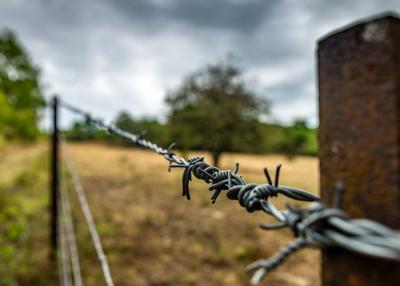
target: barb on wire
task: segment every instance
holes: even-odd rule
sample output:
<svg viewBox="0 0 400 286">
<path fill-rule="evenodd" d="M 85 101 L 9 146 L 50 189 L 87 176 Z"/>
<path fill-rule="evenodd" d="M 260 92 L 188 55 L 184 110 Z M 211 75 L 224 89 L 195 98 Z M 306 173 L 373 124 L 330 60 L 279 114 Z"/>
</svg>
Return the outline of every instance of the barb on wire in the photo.
<svg viewBox="0 0 400 286">
<path fill-rule="evenodd" d="M 61 136 L 62 142 L 62 151 L 63 157 L 66 163 L 67 168 L 71 177 L 73 186 L 78 198 L 83 213 L 88 226 L 91 237 L 100 263 L 105 281 L 108 286 L 112 286 L 114 285 L 110 270 L 107 259 L 102 246 L 99 234 L 98 234 L 94 220 L 91 212 L 89 206 L 88 202 L 79 178 L 78 174 L 66 148 L 66 144 L 65 139 Z"/>
<path fill-rule="evenodd" d="M 374 221 L 363 219 L 351 219 L 342 211 L 336 208 L 329 208 L 318 202 L 305 209 L 297 209 L 289 206 L 287 210 L 282 212 L 287 221 L 282 224 L 292 229 L 297 238 L 279 251 L 276 255 L 271 258 L 264 260 L 260 260 L 248 266 L 247 271 L 256 271 L 251 283 L 258 284 L 264 276 L 283 262 L 283 260 L 291 254 L 304 247 L 315 247 L 319 248 L 336 247 L 342 248 L 357 253 L 369 256 L 400 261 L 400 233 L 392 230 Z M 261 225 L 265 229 L 274 229 L 274 225 Z"/>
<path fill-rule="evenodd" d="M 266 274 L 281 264 L 291 254 L 304 247 L 340 247 L 359 254 L 400 261 L 400 233 L 373 221 L 350 219 L 344 212 L 339 209 L 341 197 L 337 197 L 336 204 L 333 208 L 328 207 L 319 202 L 319 197 L 300 189 L 279 185 L 281 166 L 276 167 L 275 178 L 273 182 L 268 170 L 264 169 L 267 182 L 263 184 L 248 183 L 238 174 L 239 164 L 235 164 L 233 170 L 222 170 L 205 162 L 203 157 L 195 157 L 188 160 L 177 157 L 173 151 L 174 143 L 166 149 L 162 148 L 138 135 L 127 132 L 112 125 L 105 124 L 102 120 L 93 118 L 90 114 L 61 101 L 61 105 L 73 112 L 83 115 L 88 121 L 98 128 L 126 139 L 140 146 L 151 150 L 163 156 L 169 163 L 169 168 L 183 168 L 182 183 L 182 196 L 190 200 L 191 196 L 189 186 L 193 176 L 210 184 L 209 189 L 212 193 L 210 202 L 215 203 L 220 194 L 225 191 L 227 199 L 236 200 L 249 212 L 262 211 L 276 219 L 278 223 L 272 224 L 261 224 L 261 228 L 267 230 L 286 228 L 291 229 L 296 239 L 280 250 L 276 255 L 269 259 L 259 260 L 248 266 L 247 271 L 256 271 L 251 281 L 255 284 L 261 281 Z M 299 209 L 287 204 L 285 210 L 280 210 L 268 199 L 281 195 L 291 199 L 299 201 L 313 202 L 308 208 Z M 343 189 L 343 184 L 339 183 L 337 195 L 341 196 Z"/>
</svg>

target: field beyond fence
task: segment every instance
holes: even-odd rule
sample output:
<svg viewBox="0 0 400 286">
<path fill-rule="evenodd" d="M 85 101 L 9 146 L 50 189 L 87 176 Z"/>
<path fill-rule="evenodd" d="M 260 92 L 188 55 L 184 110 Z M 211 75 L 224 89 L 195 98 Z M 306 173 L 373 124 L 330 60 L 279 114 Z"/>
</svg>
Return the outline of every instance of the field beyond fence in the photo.
<svg viewBox="0 0 400 286">
<path fill-rule="evenodd" d="M 272 219 L 260 213 L 245 214 L 239 206 L 227 200 L 222 199 L 210 208 L 210 197 L 202 182 L 193 182 L 192 191 L 193 201 L 181 200 L 181 174 L 179 170 L 168 173 L 164 159 L 156 154 L 134 148 L 115 147 L 93 143 L 70 144 L 69 150 L 81 177 L 104 247 L 116 285 L 146 285 L 247 285 L 250 277 L 242 267 L 261 257 L 269 257 L 280 247 L 292 240 L 289 231 L 265 232 L 257 227 L 258 223 L 272 222 Z M 47 255 L 48 251 L 48 145 L 46 141 L 35 145 L 23 146 L 7 146 L 0 151 L 2 163 L 0 169 L 1 204 L 7 206 L 1 216 L 0 230 L 12 232 L 0 245 L 0 285 L 17 281 L 22 285 L 55 285 L 49 276 Z M 318 159 L 309 157 L 299 157 L 290 162 L 282 156 L 227 154 L 222 157 L 221 167 L 231 169 L 235 162 L 240 162 L 240 174 L 256 183 L 266 183 L 262 168 L 266 166 L 273 168 L 279 163 L 283 164 L 281 184 L 292 185 L 315 193 L 318 189 Z M 271 273 L 264 283 L 268 285 L 319 285 L 319 252 L 306 249 L 293 256 L 277 270 Z M 82 269 L 84 285 L 98 285 L 102 274 L 82 214 L 75 198 L 72 194 L 72 205 Z M 284 199 L 274 199 L 278 207 L 283 205 Z M 11 218 L 18 222 L 16 226 L 7 225 Z M 9 229 L 18 229 L 16 235 Z"/>
</svg>

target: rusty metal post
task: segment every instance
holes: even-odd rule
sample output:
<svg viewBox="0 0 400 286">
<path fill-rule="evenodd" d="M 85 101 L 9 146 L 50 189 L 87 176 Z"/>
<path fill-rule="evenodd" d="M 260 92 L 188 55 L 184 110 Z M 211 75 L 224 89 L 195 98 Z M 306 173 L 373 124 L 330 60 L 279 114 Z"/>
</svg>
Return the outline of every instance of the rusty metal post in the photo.
<svg viewBox="0 0 400 286">
<path fill-rule="evenodd" d="M 376 220 L 393 228 L 400 229 L 400 19 L 395 16 L 386 14 L 351 25 L 320 40 L 318 44 L 318 60 L 320 127 L 319 134 L 321 185 L 322 200 L 328 205 L 332 205 L 335 193 L 335 184 L 342 182 L 346 188 L 342 200 L 342 208 L 354 217 L 363 217 Z M 363 286 L 400 285 L 400 264 L 353 254 L 340 249 L 323 250 L 322 257 L 322 285 L 327 286 Z"/>
<path fill-rule="evenodd" d="M 51 147 L 51 171 L 50 194 L 50 259 L 50 263 L 56 263 L 57 259 L 58 233 L 58 206 L 59 184 L 59 131 L 58 126 L 59 108 L 58 99 L 55 95 L 52 102 L 52 124 Z"/>
</svg>

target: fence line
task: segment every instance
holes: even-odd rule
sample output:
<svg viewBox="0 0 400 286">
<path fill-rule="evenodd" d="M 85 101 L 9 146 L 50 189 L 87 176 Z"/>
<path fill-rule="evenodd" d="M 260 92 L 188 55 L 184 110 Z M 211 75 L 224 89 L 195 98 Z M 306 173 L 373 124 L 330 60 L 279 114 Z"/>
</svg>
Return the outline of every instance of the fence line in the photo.
<svg viewBox="0 0 400 286">
<path fill-rule="evenodd" d="M 76 240 L 75 231 L 72 218 L 71 211 L 68 186 L 67 188 L 64 174 L 65 173 L 61 172 L 60 177 L 61 188 L 60 195 L 60 205 L 62 212 L 63 225 L 65 229 L 66 237 L 68 243 L 70 259 L 72 267 L 72 272 L 74 281 L 74 285 L 79 286 L 83 286 L 80 266 L 79 257 L 77 245 Z"/>
<path fill-rule="evenodd" d="M 67 286 L 71 285 L 70 278 L 70 260 L 69 253 L 67 249 L 66 242 L 65 225 L 64 223 L 62 213 L 63 215 L 62 205 L 58 204 L 59 207 L 58 212 L 59 212 L 58 219 L 58 229 L 57 227 L 58 234 L 58 238 L 59 242 L 58 245 L 59 249 L 58 251 L 60 255 L 59 256 L 59 277 L 60 285 L 63 286 Z M 61 201 L 61 198 L 58 199 Z"/>
<path fill-rule="evenodd" d="M 102 246 L 100 237 L 97 231 L 95 223 L 91 212 L 89 206 L 84 190 L 81 184 L 80 179 L 70 156 L 67 150 L 66 142 L 62 136 L 62 149 L 63 157 L 66 163 L 67 168 L 72 180 L 73 185 L 79 201 L 83 213 L 88 226 L 89 231 L 99 260 L 105 281 L 108 286 L 112 286 L 114 285 L 110 270 L 107 259 Z"/>
<path fill-rule="evenodd" d="M 247 267 L 247 271 L 256 271 L 251 282 L 257 285 L 266 274 L 281 264 L 287 256 L 304 247 L 337 247 L 361 254 L 376 257 L 400 261 L 400 232 L 392 230 L 376 222 L 365 219 L 352 219 L 336 205 L 332 207 L 326 206 L 319 202 L 319 198 L 312 194 L 299 189 L 279 185 L 280 166 L 276 167 L 275 178 L 273 182 L 267 169 L 264 169 L 267 183 L 263 184 L 246 183 L 244 179 L 238 175 L 239 164 L 235 164 L 234 170 L 222 170 L 205 162 L 203 157 L 197 157 L 186 160 L 178 157 L 172 152 L 173 144 L 167 149 L 162 148 L 138 135 L 122 130 L 112 125 L 105 124 L 101 119 L 94 118 L 90 114 L 62 101 L 60 106 L 85 117 L 87 121 L 100 129 L 128 140 L 140 146 L 151 150 L 163 156 L 169 163 L 170 168 L 183 168 L 182 185 L 182 195 L 190 199 L 189 184 L 193 176 L 211 185 L 209 190 L 213 192 L 211 200 L 214 204 L 221 192 L 226 191 L 227 199 L 236 200 L 249 212 L 262 211 L 278 220 L 276 224 L 264 224 L 260 226 L 266 230 L 287 228 L 291 229 L 296 239 L 281 249 L 273 258 L 257 261 Z M 279 195 L 283 195 L 290 199 L 313 202 L 308 208 L 298 209 L 287 203 L 285 211 L 277 209 L 268 199 Z M 73 168 L 74 179 L 77 189 L 83 190 L 76 173 Z M 340 202 L 340 195 L 343 191 L 343 186 L 337 186 L 337 201 Z M 80 194 L 84 199 L 84 203 L 80 202 L 89 210 L 82 190 Z M 88 225 L 95 229 L 94 222 Z"/>
</svg>

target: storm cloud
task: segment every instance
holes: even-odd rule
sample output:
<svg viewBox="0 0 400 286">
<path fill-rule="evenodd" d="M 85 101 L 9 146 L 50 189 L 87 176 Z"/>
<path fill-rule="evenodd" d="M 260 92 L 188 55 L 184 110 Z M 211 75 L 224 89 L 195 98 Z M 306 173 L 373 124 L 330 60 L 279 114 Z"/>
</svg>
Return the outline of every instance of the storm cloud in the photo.
<svg viewBox="0 0 400 286">
<path fill-rule="evenodd" d="M 164 98 L 166 91 L 176 86 L 186 74 L 206 64 L 220 60 L 232 53 L 244 68 L 259 95 L 269 98 L 273 104 L 271 117 L 275 120 L 286 122 L 302 116 L 316 125 L 317 119 L 315 53 L 316 41 L 327 33 L 360 18 L 388 11 L 400 12 L 400 2 L 387 0 L 327 1 L 306 1 L 224 0 L 220 1 L 208 0 L 197 1 L 179 0 L 94 0 L 73 1 L 49 0 L 5 0 L 0 2 L 0 27 L 15 31 L 37 65 L 41 67 L 47 96 L 57 93 L 70 102 L 110 119 L 120 110 L 127 110 L 136 115 L 156 116 L 162 118 L 166 113 Z M 65 122 L 71 122 L 71 115 L 65 115 Z"/>
</svg>

